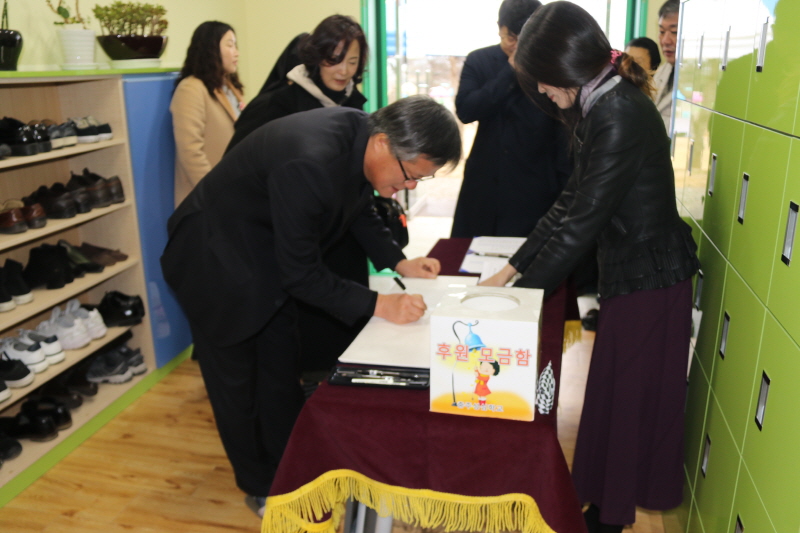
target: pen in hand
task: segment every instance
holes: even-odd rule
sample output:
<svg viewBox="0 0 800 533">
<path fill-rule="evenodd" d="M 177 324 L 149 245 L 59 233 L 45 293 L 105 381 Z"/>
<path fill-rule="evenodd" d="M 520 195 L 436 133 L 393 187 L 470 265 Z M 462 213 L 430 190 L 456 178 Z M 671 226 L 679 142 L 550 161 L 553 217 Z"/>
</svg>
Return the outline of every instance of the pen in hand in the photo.
<svg viewBox="0 0 800 533">
<path fill-rule="evenodd" d="M 406 291 L 407 290 L 405 285 L 401 280 L 399 277 L 396 276 L 393 278 L 397 285 L 404 291 Z"/>
</svg>

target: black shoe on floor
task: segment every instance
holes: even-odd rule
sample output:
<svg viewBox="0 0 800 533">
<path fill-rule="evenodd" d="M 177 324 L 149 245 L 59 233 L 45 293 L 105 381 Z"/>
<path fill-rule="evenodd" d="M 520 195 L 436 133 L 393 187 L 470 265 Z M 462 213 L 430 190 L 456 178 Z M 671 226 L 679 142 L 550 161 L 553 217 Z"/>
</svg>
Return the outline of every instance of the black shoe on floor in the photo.
<svg viewBox="0 0 800 533">
<path fill-rule="evenodd" d="M 0 142 L 9 146 L 13 155 L 18 156 L 26 156 L 35 155 L 40 152 L 40 147 L 35 137 L 34 130 L 29 126 L 14 118 L 4 117 L 0 122 Z"/>
<path fill-rule="evenodd" d="M 140 323 L 145 315 L 145 312 L 142 299 L 138 295 L 132 296 L 127 295 L 118 291 L 112 291 L 106 293 L 101 302 L 97 307 L 102 317 L 104 322 L 108 327 L 127 326 L 135 325 Z"/>
<path fill-rule="evenodd" d="M 13 417 L 0 417 L 0 432 L 1 432 L 15 439 L 28 439 L 39 442 L 49 441 L 57 437 L 58 433 L 55 422 L 51 417 L 42 415 L 30 415 L 21 412 Z"/>
<path fill-rule="evenodd" d="M 39 399 L 27 399 L 21 406 L 21 412 L 22 412 L 32 417 L 37 416 L 48 416 L 52 418 L 58 430 L 62 430 L 71 427 L 72 423 L 72 417 L 66 405 L 52 398 L 43 398 Z"/>
<path fill-rule="evenodd" d="M 596 331 L 597 327 L 597 323 L 599 311 L 596 309 L 590 309 L 585 316 L 581 318 L 582 328 L 587 331 Z"/>
<path fill-rule="evenodd" d="M 22 446 L 17 440 L 2 433 L 0 433 L 0 461 L 9 461 L 19 456 L 22 451 Z"/>
</svg>

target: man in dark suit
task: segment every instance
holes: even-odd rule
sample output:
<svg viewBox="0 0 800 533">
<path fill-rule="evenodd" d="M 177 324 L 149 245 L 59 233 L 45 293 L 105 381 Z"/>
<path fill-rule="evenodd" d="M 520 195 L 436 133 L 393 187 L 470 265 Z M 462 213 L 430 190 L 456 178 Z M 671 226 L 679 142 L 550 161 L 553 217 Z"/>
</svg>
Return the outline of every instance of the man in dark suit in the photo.
<svg viewBox="0 0 800 533">
<path fill-rule="evenodd" d="M 510 62 L 516 49 L 517 36 L 528 17 L 542 4 L 537 0 L 504 0 L 499 8 L 498 21 L 500 44 L 475 50 L 468 55 L 463 67 L 455 103 L 457 116 L 465 124 L 478 121 L 479 125 L 465 169 L 454 217 L 451 237 L 470 238 L 477 236 L 527 236 L 562 191 L 571 171 L 565 132 L 559 123 L 536 106 L 521 90 Z"/>
<path fill-rule="evenodd" d="M 204 177 L 168 221 L 169 241 L 161 259 L 164 275 L 189 319 L 198 359 L 224 447 L 234 470 L 238 486 L 248 494 L 248 504 L 261 512 L 284 447 L 304 400 L 298 377 L 297 300 L 313 305 L 350 324 L 363 317 L 377 316 L 399 324 L 419 320 L 426 307 L 420 295 L 375 293 L 362 285 L 336 276 L 322 262 L 323 253 L 347 232 L 355 236 L 377 268 L 392 268 L 403 276 L 433 278 L 439 273 L 439 261 L 426 258 L 407 260 L 372 207 L 373 190 L 386 198 L 403 189 L 415 189 L 418 180 L 432 175 L 445 164 L 456 165 L 462 152 L 454 116 L 431 99 L 423 96 L 403 99 L 370 115 L 355 109 L 335 107 L 299 113 L 271 122 L 250 134 Z"/>
</svg>

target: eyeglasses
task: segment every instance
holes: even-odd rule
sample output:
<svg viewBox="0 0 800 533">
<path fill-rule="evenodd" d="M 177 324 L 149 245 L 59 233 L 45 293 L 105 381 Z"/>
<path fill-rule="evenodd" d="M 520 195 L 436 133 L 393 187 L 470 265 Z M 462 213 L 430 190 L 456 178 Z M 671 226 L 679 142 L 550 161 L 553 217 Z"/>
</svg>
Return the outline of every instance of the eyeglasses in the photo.
<svg viewBox="0 0 800 533">
<path fill-rule="evenodd" d="M 411 181 L 418 182 L 432 179 L 436 176 L 434 175 L 424 177 L 414 178 L 409 177 L 399 157 L 396 157 L 397 160 L 403 174 L 405 181 Z"/>
</svg>

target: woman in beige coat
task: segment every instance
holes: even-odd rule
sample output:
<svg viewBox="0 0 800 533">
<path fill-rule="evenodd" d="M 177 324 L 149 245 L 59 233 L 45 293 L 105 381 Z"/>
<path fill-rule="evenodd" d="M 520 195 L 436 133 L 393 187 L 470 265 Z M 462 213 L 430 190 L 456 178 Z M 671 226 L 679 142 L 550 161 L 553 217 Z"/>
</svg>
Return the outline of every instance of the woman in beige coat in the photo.
<svg viewBox="0 0 800 533">
<path fill-rule="evenodd" d="M 205 174 L 220 161 L 234 132 L 234 123 L 244 105 L 241 84 L 236 73 L 239 53 L 233 28 L 227 24 L 215 21 L 208 21 L 203 23 L 194 31 L 183 67 L 180 73 L 170 107 L 173 118 L 174 139 L 176 144 L 175 199 L 176 208 Z"/>
</svg>

